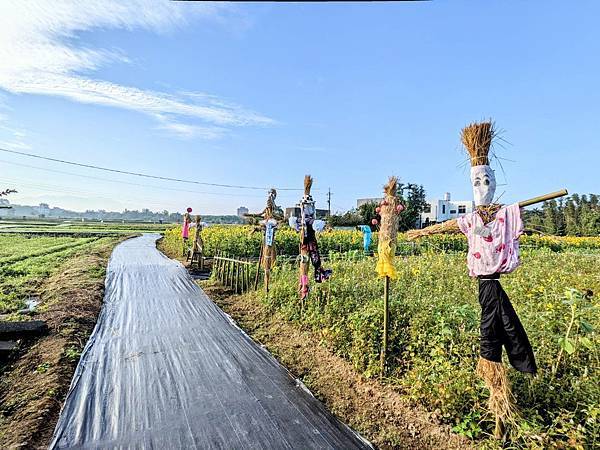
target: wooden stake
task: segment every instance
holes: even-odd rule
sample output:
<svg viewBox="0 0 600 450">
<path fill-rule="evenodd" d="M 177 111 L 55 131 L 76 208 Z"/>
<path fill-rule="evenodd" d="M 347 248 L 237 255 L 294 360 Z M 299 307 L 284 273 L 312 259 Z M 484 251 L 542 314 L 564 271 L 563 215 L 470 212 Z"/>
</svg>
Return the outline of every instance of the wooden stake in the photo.
<svg viewBox="0 0 600 450">
<path fill-rule="evenodd" d="M 256 273 L 254 289 L 257 290 L 258 288 L 259 279 L 261 262 L 262 260 L 264 249 L 264 245 L 265 244 L 261 245 L 261 248 L 257 265 L 257 273 Z"/>
<path fill-rule="evenodd" d="M 380 377 L 384 377 L 385 373 L 386 359 L 388 343 L 388 336 L 389 314 L 389 291 L 390 279 L 387 275 L 384 282 L 384 303 L 383 326 L 383 339 L 381 352 L 380 359 Z"/>
<path fill-rule="evenodd" d="M 240 293 L 240 265 L 238 262 L 234 262 L 232 267 L 235 267 L 235 293 L 238 294 Z"/>
<path fill-rule="evenodd" d="M 248 292 L 250 289 L 250 281 L 251 275 L 250 268 L 250 264 L 247 264 L 246 267 L 246 271 L 247 287 Z M 248 261 L 249 263 L 249 260 Z"/>
</svg>

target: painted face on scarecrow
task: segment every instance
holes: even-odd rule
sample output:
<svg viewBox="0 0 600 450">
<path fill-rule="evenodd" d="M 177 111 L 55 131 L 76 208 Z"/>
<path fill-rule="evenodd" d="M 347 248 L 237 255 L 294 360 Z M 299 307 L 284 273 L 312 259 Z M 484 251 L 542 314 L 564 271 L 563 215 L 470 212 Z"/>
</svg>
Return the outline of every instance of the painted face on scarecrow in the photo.
<svg viewBox="0 0 600 450">
<path fill-rule="evenodd" d="M 476 206 L 492 204 L 496 189 L 496 181 L 494 172 L 489 165 L 479 165 L 471 167 L 471 179 L 473 190 L 475 204 Z"/>
<path fill-rule="evenodd" d="M 315 204 L 311 197 L 310 196 L 308 197 L 303 199 L 302 204 L 303 212 L 305 217 L 308 218 L 313 218 L 315 214 Z"/>
</svg>

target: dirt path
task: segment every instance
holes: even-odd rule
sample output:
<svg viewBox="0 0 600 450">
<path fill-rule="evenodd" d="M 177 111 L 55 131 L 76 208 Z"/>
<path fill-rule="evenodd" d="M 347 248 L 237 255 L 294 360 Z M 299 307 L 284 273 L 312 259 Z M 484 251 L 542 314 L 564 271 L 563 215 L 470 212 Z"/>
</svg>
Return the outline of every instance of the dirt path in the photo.
<svg viewBox="0 0 600 450">
<path fill-rule="evenodd" d="M 359 449 L 369 447 L 358 435 L 339 421 L 269 354 L 246 335 L 201 291 L 181 265 L 163 256 L 155 247 L 156 235 L 147 235 L 124 242 L 115 249 L 108 267 L 104 305 L 95 329 L 83 353 L 57 426 L 51 448 L 196 448 Z"/>
</svg>

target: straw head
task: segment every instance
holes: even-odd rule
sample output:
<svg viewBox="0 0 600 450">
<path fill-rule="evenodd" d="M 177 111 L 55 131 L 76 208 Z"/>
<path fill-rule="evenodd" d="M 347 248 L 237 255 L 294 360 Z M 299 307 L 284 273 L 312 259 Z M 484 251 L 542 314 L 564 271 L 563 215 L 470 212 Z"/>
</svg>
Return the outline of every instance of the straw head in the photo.
<svg viewBox="0 0 600 450">
<path fill-rule="evenodd" d="M 461 141 L 467 152 L 469 154 L 471 166 L 490 165 L 489 155 L 494 139 L 497 134 L 493 121 L 485 121 L 483 122 L 474 122 L 463 128 L 461 132 Z"/>
</svg>

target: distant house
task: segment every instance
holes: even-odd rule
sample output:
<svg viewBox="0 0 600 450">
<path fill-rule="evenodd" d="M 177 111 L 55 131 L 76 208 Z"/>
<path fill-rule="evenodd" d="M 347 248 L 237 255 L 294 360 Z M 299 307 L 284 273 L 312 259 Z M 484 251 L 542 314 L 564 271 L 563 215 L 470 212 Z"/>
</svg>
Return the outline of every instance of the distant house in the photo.
<svg viewBox="0 0 600 450">
<path fill-rule="evenodd" d="M 357 209 L 361 207 L 361 206 L 365 204 L 374 203 L 378 204 L 384 199 L 382 198 L 360 198 L 362 199 L 357 199 L 356 204 L 357 202 Z"/>
<path fill-rule="evenodd" d="M 474 202 L 471 200 L 451 200 L 451 196 L 450 193 L 446 193 L 443 199 L 433 199 L 429 200 L 423 213 L 420 215 L 418 227 L 422 228 L 429 225 L 442 222 L 453 219 L 474 211 Z"/>
<path fill-rule="evenodd" d="M 249 209 L 243 206 L 237 208 L 237 216 L 241 218 L 244 218 L 245 214 L 247 214 L 249 213 Z"/>
<path fill-rule="evenodd" d="M 292 216 L 296 217 L 300 217 L 301 211 L 300 207 L 301 206 L 297 205 L 294 207 L 289 207 L 285 209 L 284 217 L 286 221 L 287 220 Z M 326 218 L 328 214 L 328 210 L 320 209 L 316 209 L 316 218 L 321 219 Z"/>
<path fill-rule="evenodd" d="M 38 207 L 37 208 L 37 212 L 39 217 L 45 217 L 49 214 L 50 210 L 50 208 L 48 204 L 46 203 L 40 203 Z"/>
</svg>

